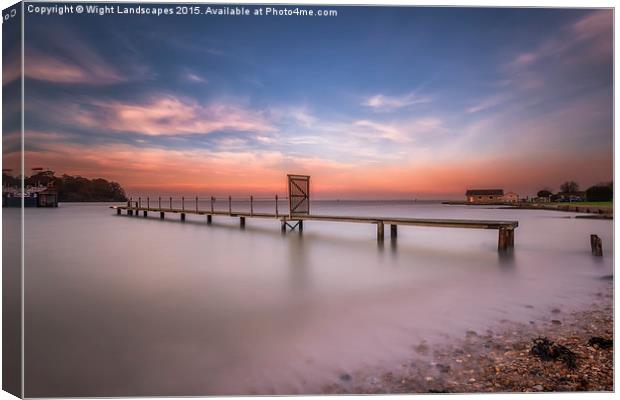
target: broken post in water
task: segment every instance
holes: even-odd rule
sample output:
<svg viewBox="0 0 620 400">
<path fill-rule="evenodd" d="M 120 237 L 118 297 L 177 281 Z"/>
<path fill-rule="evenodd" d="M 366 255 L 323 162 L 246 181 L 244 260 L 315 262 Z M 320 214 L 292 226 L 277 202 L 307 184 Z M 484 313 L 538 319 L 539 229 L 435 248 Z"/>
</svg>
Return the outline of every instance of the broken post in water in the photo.
<svg viewBox="0 0 620 400">
<path fill-rule="evenodd" d="M 603 256 L 602 246 L 602 242 L 601 238 L 594 234 L 591 234 L 590 237 L 591 249 L 592 255 L 600 257 Z"/>
</svg>

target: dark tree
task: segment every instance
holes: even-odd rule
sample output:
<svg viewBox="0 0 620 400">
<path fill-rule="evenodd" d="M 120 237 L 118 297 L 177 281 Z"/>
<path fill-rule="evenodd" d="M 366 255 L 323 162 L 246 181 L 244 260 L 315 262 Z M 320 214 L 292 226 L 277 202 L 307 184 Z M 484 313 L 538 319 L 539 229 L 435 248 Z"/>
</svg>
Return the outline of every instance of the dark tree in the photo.
<svg viewBox="0 0 620 400">
<path fill-rule="evenodd" d="M 608 183 L 598 184 L 591 187 L 586 190 L 586 197 L 588 201 L 613 201 L 613 182 Z"/>
<path fill-rule="evenodd" d="M 61 202 L 88 202 L 111 201 L 126 201 L 127 199 L 123 188 L 116 182 L 111 182 L 101 178 L 92 179 L 76 176 L 63 175 L 62 177 L 56 177 L 53 171 L 42 171 L 24 179 L 25 186 L 45 186 L 55 188 L 58 192 L 58 200 Z M 12 177 L 3 173 L 3 184 L 6 186 L 19 187 L 20 183 L 19 178 Z"/>
<path fill-rule="evenodd" d="M 550 197 L 554 194 L 548 189 L 542 189 L 544 190 L 540 190 L 537 194 L 537 196 L 543 198 L 541 197 L 548 198 Z"/>
<path fill-rule="evenodd" d="M 563 183 L 560 187 L 561 194 L 562 193 L 567 194 L 571 194 L 575 193 L 579 191 L 579 184 L 574 181 L 568 181 Z"/>
</svg>

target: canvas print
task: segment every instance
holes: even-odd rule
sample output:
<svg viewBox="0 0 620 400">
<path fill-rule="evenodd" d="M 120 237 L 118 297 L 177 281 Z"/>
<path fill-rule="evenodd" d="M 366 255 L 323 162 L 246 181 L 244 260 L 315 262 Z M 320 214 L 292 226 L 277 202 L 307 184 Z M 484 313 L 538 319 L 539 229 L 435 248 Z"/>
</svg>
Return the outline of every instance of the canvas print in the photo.
<svg viewBox="0 0 620 400">
<path fill-rule="evenodd" d="M 2 225 L 3 229 L 3 390 L 19 397 L 181 396 L 613 391 L 613 260 L 613 8 L 525 8 L 113 2 L 24 2 L 6 7 L 3 13 Z"/>
</svg>

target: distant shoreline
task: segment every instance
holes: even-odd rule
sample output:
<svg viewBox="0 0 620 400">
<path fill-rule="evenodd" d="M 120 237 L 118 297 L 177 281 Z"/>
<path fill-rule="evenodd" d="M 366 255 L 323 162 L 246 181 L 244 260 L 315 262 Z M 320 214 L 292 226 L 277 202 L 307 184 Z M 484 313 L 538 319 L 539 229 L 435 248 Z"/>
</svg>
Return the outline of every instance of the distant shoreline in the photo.
<svg viewBox="0 0 620 400">
<path fill-rule="evenodd" d="M 485 206 L 492 206 L 504 208 L 521 209 L 548 210 L 555 211 L 574 212 L 596 214 L 613 215 L 613 202 L 609 202 L 609 205 L 605 204 L 596 204 L 585 202 L 581 204 L 577 202 L 568 204 L 566 203 L 504 203 L 498 203 L 474 204 L 463 201 L 445 201 L 441 204 L 452 205 L 464 205 L 476 207 Z"/>
</svg>

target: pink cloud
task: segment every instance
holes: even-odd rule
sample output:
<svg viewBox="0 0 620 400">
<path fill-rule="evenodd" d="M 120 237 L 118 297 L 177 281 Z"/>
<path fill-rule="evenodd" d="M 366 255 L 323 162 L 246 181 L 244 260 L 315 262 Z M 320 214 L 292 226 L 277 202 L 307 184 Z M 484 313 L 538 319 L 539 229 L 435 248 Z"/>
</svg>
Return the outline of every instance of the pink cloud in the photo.
<svg viewBox="0 0 620 400">
<path fill-rule="evenodd" d="M 73 116 L 76 122 L 86 127 L 98 128 L 121 132 L 134 132 L 153 136 L 164 135 L 191 134 L 206 134 L 216 131 L 224 130 L 266 132 L 274 129 L 261 112 L 230 104 L 215 104 L 203 105 L 193 101 L 184 100 L 171 96 L 159 96 L 142 103 L 126 103 L 114 101 L 95 101 L 90 104 L 95 107 L 83 109 Z"/>
<path fill-rule="evenodd" d="M 29 78 L 59 83 L 75 83 L 101 85 L 121 82 L 125 80 L 119 74 L 97 57 L 80 56 L 82 61 L 78 63 L 47 54 L 44 52 L 34 49 L 29 49 L 26 51 L 25 64 L 25 75 Z"/>
</svg>

